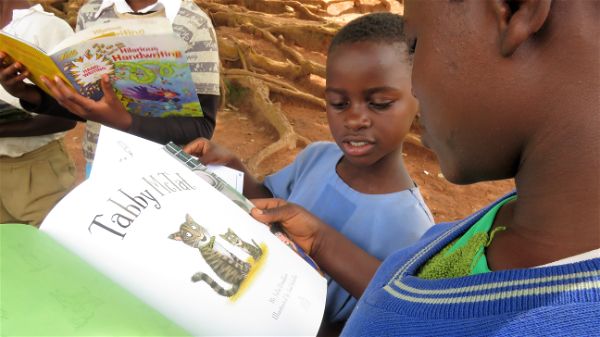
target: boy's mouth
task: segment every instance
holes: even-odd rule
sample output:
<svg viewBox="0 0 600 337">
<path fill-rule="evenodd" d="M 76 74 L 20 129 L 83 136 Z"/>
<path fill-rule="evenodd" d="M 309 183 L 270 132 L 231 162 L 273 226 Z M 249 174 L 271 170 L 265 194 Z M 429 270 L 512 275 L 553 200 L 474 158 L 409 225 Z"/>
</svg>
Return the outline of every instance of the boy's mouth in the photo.
<svg viewBox="0 0 600 337">
<path fill-rule="evenodd" d="M 367 154 L 374 147 L 374 143 L 366 140 L 347 140 L 342 142 L 342 146 L 345 153 L 352 156 L 361 156 Z"/>
</svg>

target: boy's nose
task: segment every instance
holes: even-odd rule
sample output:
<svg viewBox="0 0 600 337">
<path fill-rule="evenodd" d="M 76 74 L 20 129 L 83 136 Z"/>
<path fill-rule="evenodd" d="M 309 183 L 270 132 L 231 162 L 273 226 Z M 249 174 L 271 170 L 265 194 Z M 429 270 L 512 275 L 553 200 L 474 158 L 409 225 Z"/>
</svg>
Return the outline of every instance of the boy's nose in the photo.
<svg viewBox="0 0 600 337">
<path fill-rule="evenodd" d="M 352 106 L 347 112 L 345 116 L 345 125 L 348 129 L 355 130 L 365 128 L 370 126 L 371 121 L 369 117 L 368 112 L 366 108 L 363 104 L 358 104 Z"/>
</svg>

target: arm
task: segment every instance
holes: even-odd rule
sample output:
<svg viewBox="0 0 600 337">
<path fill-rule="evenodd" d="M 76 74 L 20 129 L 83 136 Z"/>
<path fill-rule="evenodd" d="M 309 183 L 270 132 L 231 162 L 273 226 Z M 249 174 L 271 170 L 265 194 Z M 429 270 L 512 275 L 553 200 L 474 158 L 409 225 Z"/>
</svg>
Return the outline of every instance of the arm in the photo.
<svg viewBox="0 0 600 337">
<path fill-rule="evenodd" d="M 62 118 L 40 115 L 38 115 L 33 118 L 28 120 L 18 121 L 10 123 L 0 124 L 0 137 L 24 137 L 46 135 L 69 130 L 75 127 L 76 123 L 75 121 Z"/>
<path fill-rule="evenodd" d="M 184 144 L 200 136 L 211 137 L 214 130 L 217 106 L 219 97 L 214 95 L 200 95 L 201 105 L 206 111 L 205 117 L 173 117 L 161 118 L 133 115 L 128 112 L 119 100 L 113 90 L 107 75 L 104 75 L 101 80 L 101 85 L 104 95 L 98 102 L 81 95 L 68 86 L 58 77 L 53 80 L 43 79 L 58 103 L 80 118 L 93 121 L 163 144 L 172 141 L 179 144 Z"/>
<path fill-rule="evenodd" d="M 203 95 L 199 94 L 198 96 L 204 115 L 203 117 L 182 117 L 176 116 L 164 118 L 160 118 L 132 115 L 132 122 L 130 126 L 126 131 L 132 134 L 163 144 L 172 141 L 177 144 L 185 144 L 190 142 L 199 137 L 211 138 L 214 132 L 219 96 L 215 95 Z"/>
<path fill-rule="evenodd" d="M 273 196 L 270 191 L 250 173 L 240 159 L 233 153 L 221 146 L 204 138 L 199 138 L 186 145 L 183 149 L 186 153 L 197 157 L 205 164 L 214 164 L 223 165 L 244 172 L 244 195 L 249 198 L 269 198 Z"/>
<path fill-rule="evenodd" d="M 266 224 L 280 222 L 290 237 L 295 242 L 310 255 L 321 268 L 354 297 L 360 298 L 381 263 L 378 259 L 370 255 L 334 229 L 324 223 L 300 206 L 277 199 L 259 199 L 253 201 L 257 208 L 253 209 L 251 215 L 258 220 Z"/>
</svg>

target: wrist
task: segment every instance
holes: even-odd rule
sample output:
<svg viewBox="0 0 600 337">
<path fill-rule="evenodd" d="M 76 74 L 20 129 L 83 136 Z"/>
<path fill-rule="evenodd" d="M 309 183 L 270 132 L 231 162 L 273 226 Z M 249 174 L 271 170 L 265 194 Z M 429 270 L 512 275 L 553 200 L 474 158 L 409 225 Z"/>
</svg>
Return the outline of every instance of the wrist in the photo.
<svg viewBox="0 0 600 337">
<path fill-rule="evenodd" d="M 327 255 L 327 249 L 332 245 L 328 243 L 331 233 L 328 233 L 330 228 L 327 226 L 322 226 L 314 233 L 314 238 L 310 247 L 309 248 L 308 253 L 318 264 L 321 260 L 321 256 L 322 257 Z"/>
<path fill-rule="evenodd" d="M 40 92 L 41 89 L 34 85 L 26 85 L 21 92 L 15 94 L 15 97 L 19 98 L 19 99 L 28 103 L 33 106 L 37 106 L 41 105 L 42 101 L 42 95 Z"/>
</svg>

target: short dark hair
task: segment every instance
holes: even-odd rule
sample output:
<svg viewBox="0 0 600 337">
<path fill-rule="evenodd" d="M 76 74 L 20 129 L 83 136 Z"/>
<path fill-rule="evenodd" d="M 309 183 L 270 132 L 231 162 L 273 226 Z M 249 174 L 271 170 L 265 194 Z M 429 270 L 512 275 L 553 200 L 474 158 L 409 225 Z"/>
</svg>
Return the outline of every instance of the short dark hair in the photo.
<svg viewBox="0 0 600 337">
<path fill-rule="evenodd" d="M 404 19 L 400 15 L 387 12 L 378 12 L 361 16 L 351 21 L 338 31 L 338 32 L 333 38 L 329 47 L 329 54 L 338 46 L 344 44 L 367 41 L 370 42 L 397 43 L 406 43 L 404 32 Z"/>
</svg>

